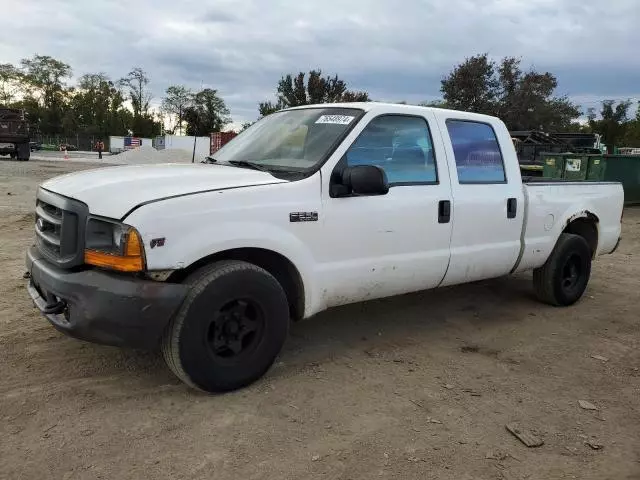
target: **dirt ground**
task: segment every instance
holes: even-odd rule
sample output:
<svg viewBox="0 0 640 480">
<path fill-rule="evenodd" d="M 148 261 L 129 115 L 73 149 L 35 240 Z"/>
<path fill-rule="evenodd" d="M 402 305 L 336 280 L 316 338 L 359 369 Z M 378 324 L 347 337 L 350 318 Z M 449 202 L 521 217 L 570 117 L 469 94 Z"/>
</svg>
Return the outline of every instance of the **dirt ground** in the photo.
<svg viewBox="0 0 640 480">
<path fill-rule="evenodd" d="M 261 381 L 239 392 L 213 397 L 190 390 L 174 378 L 157 354 L 93 345 L 65 337 L 52 328 L 33 307 L 24 287 L 23 253 L 32 240 L 34 196 L 38 183 L 51 176 L 91 165 L 36 162 L 22 163 L 2 161 L 0 165 L 0 259 L 6 280 L 0 284 L 0 479 L 122 479 L 155 478 L 198 479 L 396 478 L 401 479 L 640 479 L 640 276 L 640 208 L 625 210 L 623 240 L 619 252 L 596 261 L 587 295 L 574 308 L 558 309 L 536 303 L 528 274 L 339 308 L 293 326 L 290 338 L 276 366 Z M 513 421 L 545 440 L 540 448 L 527 448 L 504 428 Z M 591 401 L 599 410 L 581 409 L 578 400 Z"/>
</svg>

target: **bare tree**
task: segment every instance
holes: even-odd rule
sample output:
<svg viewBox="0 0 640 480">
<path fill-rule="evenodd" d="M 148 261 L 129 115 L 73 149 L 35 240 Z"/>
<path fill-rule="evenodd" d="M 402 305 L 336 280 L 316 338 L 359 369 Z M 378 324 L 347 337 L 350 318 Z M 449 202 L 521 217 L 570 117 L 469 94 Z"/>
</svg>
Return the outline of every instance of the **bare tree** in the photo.
<svg viewBox="0 0 640 480">
<path fill-rule="evenodd" d="M 166 95 L 163 99 L 161 108 L 164 113 L 174 118 L 176 122 L 174 126 L 174 131 L 179 128 L 180 136 L 182 133 L 182 126 L 186 109 L 192 104 L 194 97 L 192 91 L 182 85 L 174 85 L 168 87 L 166 91 Z"/>
<path fill-rule="evenodd" d="M 120 85 L 129 88 L 129 97 L 135 117 L 146 115 L 149 109 L 149 104 L 152 97 L 151 92 L 147 90 L 149 79 L 145 71 L 138 67 L 136 67 L 131 70 L 127 76 L 119 80 Z"/>
</svg>

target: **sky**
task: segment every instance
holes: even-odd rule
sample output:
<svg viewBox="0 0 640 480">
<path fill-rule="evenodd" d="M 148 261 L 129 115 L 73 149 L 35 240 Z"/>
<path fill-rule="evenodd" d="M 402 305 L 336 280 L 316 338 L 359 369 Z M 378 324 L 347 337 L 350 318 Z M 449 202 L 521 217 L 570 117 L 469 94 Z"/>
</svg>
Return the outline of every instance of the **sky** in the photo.
<svg viewBox="0 0 640 480">
<path fill-rule="evenodd" d="M 522 67 L 555 73 L 559 83 L 556 94 L 568 96 L 584 108 L 597 107 L 602 99 L 640 99 L 640 59 L 637 29 L 640 19 L 640 0 L 283 0 L 126 0 L 2 0 L 4 22 L 0 35 L 0 63 L 15 63 L 34 54 L 50 55 L 72 65 L 75 79 L 84 73 L 105 72 L 114 79 L 124 76 L 134 66 L 141 66 L 149 75 L 156 105 L 170 84 L 183 84 L 197 91 L 202 86 L 217 89 L 227 104 L 236 124 L 256 119 L 258 102 L 274 98 L 276 84 L 283 74 L 321 68 L 325 74 L 338 74 L 353 90 L 366 90 L 374 100 L 418 102 L 440 98 L 440 80 L 466 57 L 486 52 L 495 60 L 505 56 L 522 57 Z"/>
</svg>

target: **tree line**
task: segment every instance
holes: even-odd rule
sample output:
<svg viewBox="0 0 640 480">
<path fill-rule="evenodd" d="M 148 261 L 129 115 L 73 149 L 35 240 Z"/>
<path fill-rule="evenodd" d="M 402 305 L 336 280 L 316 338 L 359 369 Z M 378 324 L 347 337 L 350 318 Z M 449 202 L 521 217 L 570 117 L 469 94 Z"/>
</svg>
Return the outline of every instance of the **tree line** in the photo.
<svg viewBox="0 0 640 480">
<path fill-rule="evenodd" d="M 498 61 L 491 60 L 487 54 L 480 54 L 466 59 L 451 70 L 441 81 L 441 99 L 425 102 L 420 105 L 476 112 L 500 117 L 511 131 L 524 130 L 538 130 L 546 132 L 599 132 L 608 145 L 640 146 L 640 109 L 629 100 L 622 101 L 604 100 L 598 115 L 593 107 L 585 113 L 565 96 L 556 96 L 557 78 L 551 72 L 523 71 L 520 58 L 506 57 Z M 263 101 L 257 106 L 261 117 L 284 108 L 312 104 L 371 100 L 367 92 L 349 90 L 346 82 L 335 76 L 323 76 L 321 70 L 313 70 L 308 73 L 289 74 L 282 77 L 276 87 L 276 102 Z M 587 114 L 587 123 L 579 121 L 583 113 Z M 636 113 L 631 112 L 635 106 Z"/>
<path fill-rule="evenodd" d="M 104 73 L 87 73 L 80 76 L 74 85 L 67 84 L 72 75 L 71 66 L 55 58 L 37 54 L 30 58 L 22 59 L 18 66 L 8 63 L 0 64 L 0 106 L 25 109 L 33 134 L 54 135 L 75 135 L 79 133 L 105 139 L 110 135 L 133 135 L 143 137 L 153 137 L 162 133 L 166 124 L 170 125 L 168 134 L 177 130 L 204 135 L 222 128 L 230 121 L 229 110 L 215 90 L 207 88 L 194 92 L 181 85 L 167 87 L 159 112 L 152 109 L 151 104 L 154 97 L 149 85 L 151 79 L 141 67 L 133 67 L 124 77 L 114 80 Z"/>
<path fill-rule="evenodd" d="M 442 100 L 430 103 L 432 105 L 499 116 L 510 130 L 538 130 L 546 132 L 571 132 L 600 133 L 608 146 L 619 146 L 640 147 L 640 107 L 630 100 L 603 100 L 599 109 L 592 107 L 583 112 L 565 96 L 554 96 L 557 85 L 557 78 L 551 72 L 522 71 L 520 58 L 506 57 L 498 62 L 489 59 L 487 53 L 468 58 L 441 80 Z M 584 112 L 586 116 L 586 122 L 578 121 Z"/>
<path fill-rule="evenodd" d="M 149 136 L 160 133 L 160 122 L 149 109 L 151 97 L 147 87 L 150 80 L 141 68 L 134 68 L 121 79 L 113 80 L 103 73 L 88 73 L 79 77 L 75 85 L 67 85 L 72 73 L 71 66 L 55 58 L 37 54 L 30 58 L 22 59 L 19 65 L 0 64 L 0 104 L 9 107 L 23 108 L 27 114 L 33 133 L 51 135 L 74 135 L 78 132 L 98 137 L 110 135 L 124 135 L 134 132 L 140 135 Z"/>
<path fill-rule="evenodd" d="M 72 76 L 71 66 L 50 56 L 35 55 L 21 60 L 19 65 L 0 64 L 0 105 L 24 108 L 35 133 L 53 135 L 70 135 L 80 133 L 100 137 L 111 135 L 130 135 L 152 137 L 162 132 L 192 135 L 203 135 L 224 129 L 231 121 L 229 109 L 216 90 L 208 87 L 195 92 L 183 85 L 171 85 L 165 91 L 158 110 L 150 107 L 154 96 L 149 86 L 150 78 L 142 68 L 134 67 L 123 77 L 115 80 L 103 73 L 88 73 L 80 76 L 74 86 L 67 83 Z M 598 113 L 593 107 L 586 112 L 586 122 L 578 122 L 584 112 L 565 96 L 556 96 L 557 80 L 553 73 L 523 70 L 520 58 L 507 57 L 495 62 L 486 53 L 467 58 L 441 79 L 441 99 L 421 104 L 500 116 L 510 130 L 575 131 L 601 133 L 608 145 L 640 146 L 640 111 L 632 101 L 604 100 Z M 288 107 L 320 103 L 372 101 L 367 91 L 350 90 L 346 81 L 335 75 L 324 75 L 320 69 L 281 76 L 276 86 L 275 101 L 263 101 L 258 104 L 258 114 L 262 117 Z"/>
</svg>

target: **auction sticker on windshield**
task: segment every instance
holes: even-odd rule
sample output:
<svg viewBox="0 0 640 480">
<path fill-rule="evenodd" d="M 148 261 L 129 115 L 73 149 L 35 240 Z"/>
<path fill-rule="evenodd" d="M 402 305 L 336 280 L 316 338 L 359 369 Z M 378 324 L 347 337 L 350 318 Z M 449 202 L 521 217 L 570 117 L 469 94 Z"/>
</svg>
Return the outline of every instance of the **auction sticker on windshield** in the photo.
<svg viewBox="0 0 640 480">
<path fill-rule="evenodd" d="M 355 117 L 351 116 L 341 115 L 321 115 L 315 123 L 318 124 L 331 124 L 348 125 Z"/>
</svg>

